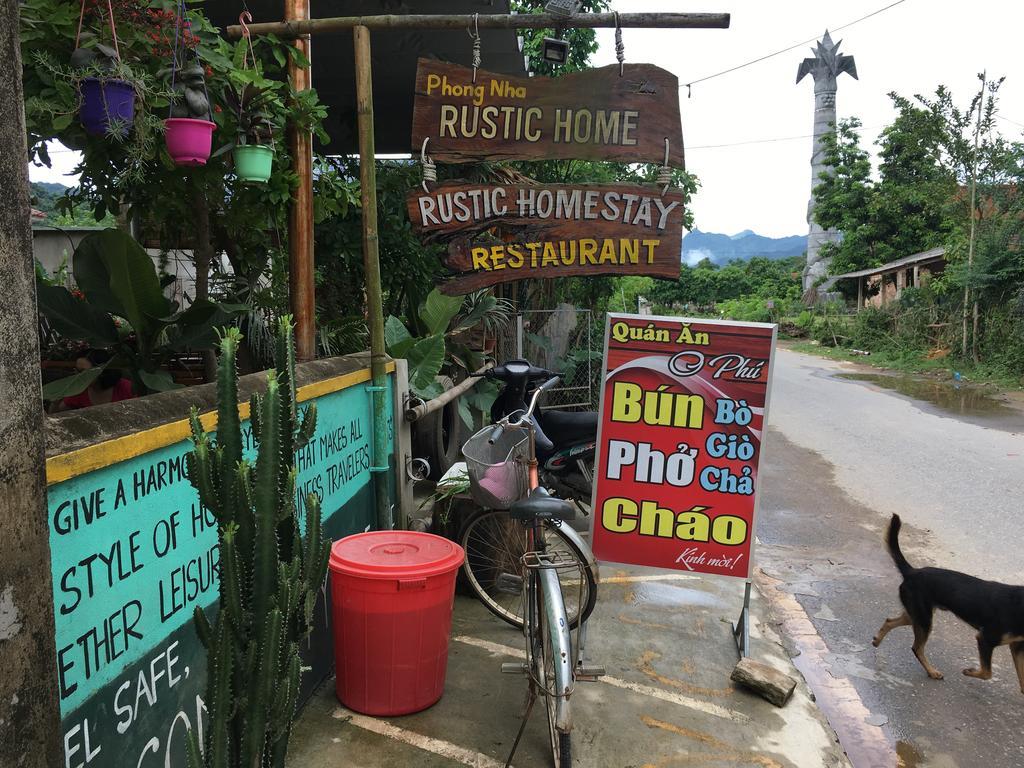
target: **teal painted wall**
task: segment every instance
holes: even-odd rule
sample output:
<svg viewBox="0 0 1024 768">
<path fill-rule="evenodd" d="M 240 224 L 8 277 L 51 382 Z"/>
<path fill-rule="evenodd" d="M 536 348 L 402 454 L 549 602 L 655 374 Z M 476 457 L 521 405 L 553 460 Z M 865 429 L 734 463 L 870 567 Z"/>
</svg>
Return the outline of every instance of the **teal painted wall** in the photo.
<svg viewBox="0 0 1024 768">
<path fill-rule="evenodd" d="M 50 486 L 48 501 L 56 630 L 56 650 L 65 768 L 140 766 L 184 766 L 185 732 L 202 720 L 206 656 L 192 628 L 194 606 L 208 608 L 216 601 L 219 566 L 216 529 L 211 514 L 202 508 L 186 475 L 184 456 L 191 448 L 190 441 L 183 441 Z M 365 383 L 317 398 L 317 430 L 309 445 L 297 455 L 299 499 L 312 491 L 321 498 L 326 532 L 333 539 L 368 529 L 376 519 L 369 467 L 372 462 L 372 410 Z M 306 692 L 330 673 L 331 663 L 326 587 L 317 610 L 315 634 L 304 651 L 312 670 L 303 676 Z M 250 456 L 254 453 L 248 421 L 242 423 Z M 388 461 L 393 466 L 393 436 Z"/>
</svg>

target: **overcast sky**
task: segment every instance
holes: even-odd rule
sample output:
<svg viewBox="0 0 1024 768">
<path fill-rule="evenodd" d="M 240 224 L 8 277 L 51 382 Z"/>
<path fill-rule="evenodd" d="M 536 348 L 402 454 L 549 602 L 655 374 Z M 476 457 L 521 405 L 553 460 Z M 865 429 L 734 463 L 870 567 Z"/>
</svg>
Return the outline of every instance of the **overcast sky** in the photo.
<svg viewBox="0 0 1024 768">
<path fill-rule="evenodd" d="M 681 89 L 682 118 L 688 169 L 699 176 L 702 186 L 692 205 L 700 230 L 733 234 L 745 228 L 774 237 L 806 233 L 806 207 L 811 184 L 809 164 L 813 110 L 813 85 L 810 77 L 795 85 L 798 63 L 811 53 L 806 45 L 797 49 L 693 86 L 691 98 Z M 865 125 L 864 136 L 872 142 L 894 115 L 887 93 L 894 90 L 902 94 L 931 93 L 940 82 L 950 87 L 959 104 L 966 105 L 978 87 L 977 73 L 987 69 L 990 76 L 1007 76 L 1002 89 L 1000 130 L 1007 136 L 1019 137 L 1024 129 L 1024 61 L 1019 40 L 1024 26 L 1024 3 L 1020 0 L 908 0 L 833 35 L 843 41 L 841 51 L 855 56 L 860 81 L 841 75 L 837 101 L 839 117 L 858 116 Z M 696 80 L 822 34 L 889 5 L 893 0 L 700 0 L 613 0 L 614 11 L 721 11 L 733 14 L 728 30 L 624 30 L 626 61 L 655 63 L 677 74 L 681 83 Z M 32 179 L 75 183 L 63 175 L 73 168 L 75 155 L 65 150 L 53 153 L 54 170 L 31 169 Z M 599 50 L 593 62 L 598 66 L 615 62 L 613 30 L 598 30 Z"/>
<path fill-rule="evenodd" d="M 813 110 L 813 85 L 810 77 L 795 85 L 798 64 L 810 51 L 806 46 L 693 86 L 691 98 L 681 89 L 681 108 L 687 168 L 699 176 L 702 186 L 692 204 L 698 229 L 729 234 L 748 228 L 765 235 L 778 236 L 807 233 L 806 209 L 811 183 L 809 166 Z M 976 75 L 986 68 L 990 76 L 1007 76 L 1001 91 L 999 128 L 1005 136 L 1019 138 L 1024 130 L 1024 58 L 1020 42 L 1024 23 L 1024 2 L 1017 0 L 907 0 L 832 36 L 843 41 L 841 51 L 855 56 L 859 80 L 841 74 L 837 98 L 838 118 L 856 116 L 865 124 L 864 136 L 873 142 L 881 128 L 895 117 L 887 92 L 931 94 L 940 82 L 951 88 L 958 103 L 966 106 L 980 85 Z M 894 0 L 684 0 L 612 0 L 613 11 L 731 12 L 731 27 L 726 30 L 623 30 L 626 61 L 654 63 L 677 74 L 681 83 L 696 80 L 822 34 L 891 4 Z M 597 30 L 600 49 L 593 62 L 597 66 L 615 62 L 613 31 Z"/>
</svg>

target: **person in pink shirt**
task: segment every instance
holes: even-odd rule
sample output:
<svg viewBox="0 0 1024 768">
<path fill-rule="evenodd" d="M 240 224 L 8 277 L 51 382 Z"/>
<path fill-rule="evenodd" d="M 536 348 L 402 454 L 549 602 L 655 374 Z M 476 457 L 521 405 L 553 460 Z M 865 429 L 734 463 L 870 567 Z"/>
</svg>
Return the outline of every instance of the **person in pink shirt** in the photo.
<svg viewBox="0 0 1024 768">
<path fill-rule="evenodd" d="M 120 369 L 109 367 L 102 371 L 89 387 L 79 394 L 66 397 L 58 404 L 55 410 L 77 409 L 135 398 L 130 380 L 123 377 Z M 105 363 L 111 359 L 110 353 L 101 349 L 91 349 L 76 360 L 76 369 L 80 372 Z"/>
</svg>

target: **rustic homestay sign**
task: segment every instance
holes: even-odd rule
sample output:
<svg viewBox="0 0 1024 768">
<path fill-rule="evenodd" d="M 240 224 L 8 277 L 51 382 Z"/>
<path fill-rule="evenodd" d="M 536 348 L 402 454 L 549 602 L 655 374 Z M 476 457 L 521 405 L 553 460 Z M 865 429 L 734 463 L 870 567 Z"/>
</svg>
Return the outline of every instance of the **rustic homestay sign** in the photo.
<svg viewBox="0 0 1024 768">
<path fill-rule="evenodd" d="M 494 185 L 454 182 L 438 185 L 428 192 L 417 188 L 406 197 L 410 220 L 425 242 L 448 242 L 447 266 L 458 274 L 441 288 L 445 293 L 464 293 L 510 280 L 601 274 L 641 274 L 669 278 L 678 278 L 684 206 L 682 190 L 670 189 L 663 195 L 659 188 L 636 185 L 538 185 L 516 184 Z"/>
<path fill-rule="evenodd" d="M 666 139 L 669 151 L 667 164 L 681 169 L 684 165 L 677 78 L 670 72 L 650 64 L 626 64 L 621 75 L 617 65 L 550 78 L 519 78 L 478 70 L 475 82 L 471 68 L 428 59 L 418 60 L 412 131 L 412 148 L 420 153 L 424 139 L 428 139 L 427 154 L 437 161 L 456 163 L 479 160 L 526 160 L 571 158 L 610 161 L 665 163 Z"/>
</svg>

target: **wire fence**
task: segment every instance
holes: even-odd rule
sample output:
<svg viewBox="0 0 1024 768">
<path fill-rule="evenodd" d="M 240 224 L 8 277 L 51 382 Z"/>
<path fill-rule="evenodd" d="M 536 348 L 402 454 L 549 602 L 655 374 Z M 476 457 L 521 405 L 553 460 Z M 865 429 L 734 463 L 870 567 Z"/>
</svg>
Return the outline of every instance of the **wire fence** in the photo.
<svg viewBox="0 0 1024 768">
<path fill-rule="evenodd" d="M 601 367 L 605 314 L 564 305 L 552 310 L 529 310 L 518 313 L 496 340 L 495 357 L 499 363 L 516 358 L 525 358 L 535 365 L 556 371 L 562 375 L 562 384 L 548 393 L 543 404 L 545 408 L 565 410 L 596 410 L 599 402 Z"/>
</svg>

